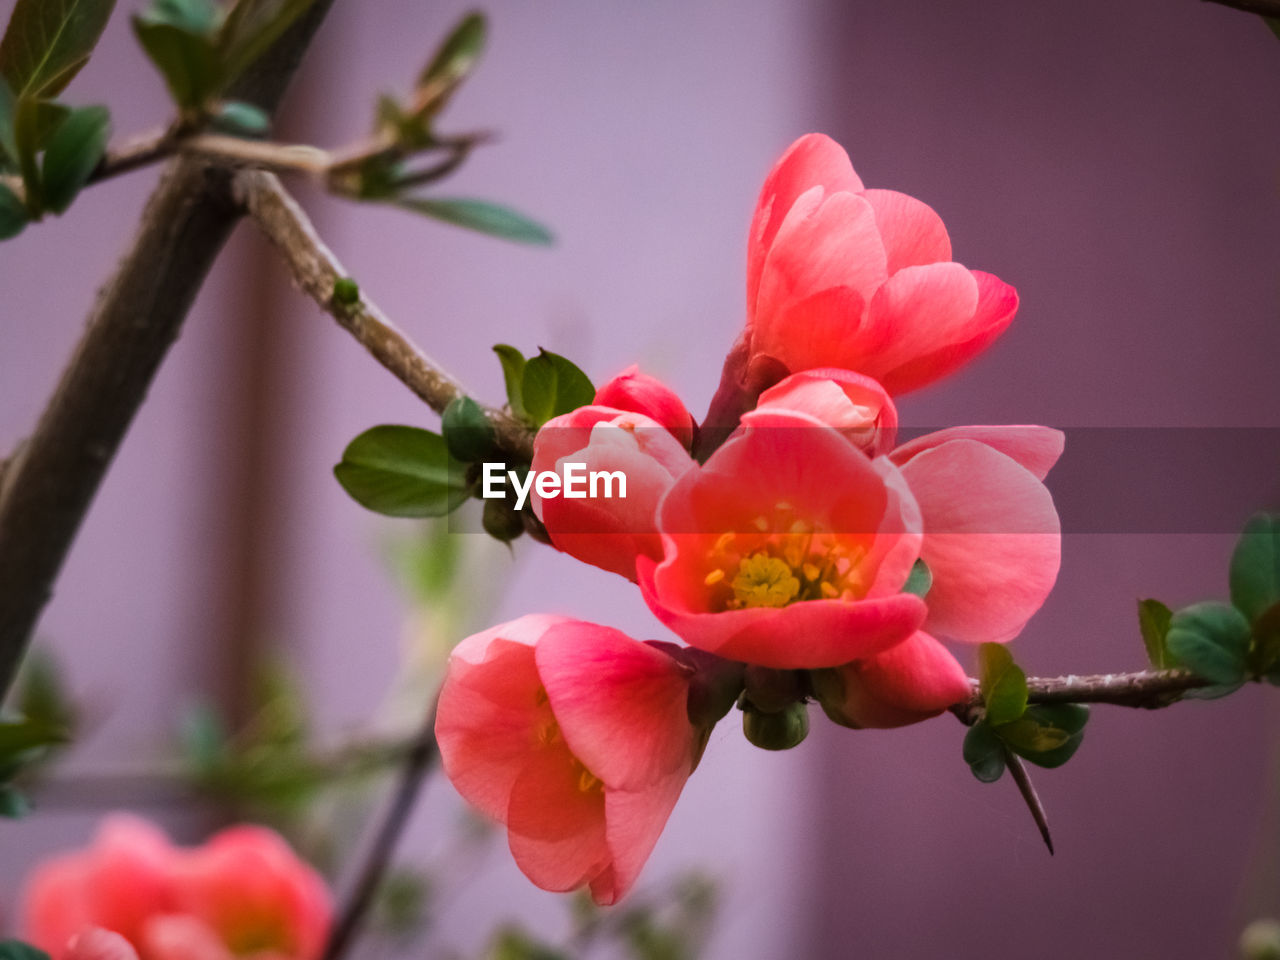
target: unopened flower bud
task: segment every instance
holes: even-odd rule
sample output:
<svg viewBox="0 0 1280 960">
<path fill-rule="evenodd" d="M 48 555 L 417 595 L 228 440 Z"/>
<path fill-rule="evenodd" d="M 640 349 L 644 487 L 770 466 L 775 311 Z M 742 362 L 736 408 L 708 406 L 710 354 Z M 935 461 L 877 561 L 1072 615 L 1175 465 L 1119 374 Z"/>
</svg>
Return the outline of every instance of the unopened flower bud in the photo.
<svg viewBox="0 0 1280 960">
<path fill-rule="evenodd" d="M 483 530 L 491 536 L 504 543 L 515 540 L 525 532 L 525 525 L 522 513 L 513 509 L 506 501 L 497 499 L 484 500 L 482 519 Z"/>
<path fill-rule="evenodd" d="M 766 713 L 759 710 L 748 701 L 743 704 L 743 731 L 749 742 L 758 747 L 769 750 L 785 750 L 796 746 L 806 738 L 809 728 L 806 704 L 796 701 L 778 713 Z"/>
<path fill-rule="evenodd" d="M 1280 921 L 1268 918 L 1253 921 L 1244 930 L 1240 939 L 1240 949 L 1242 960 L 1280 960 Z"/>
</svg>

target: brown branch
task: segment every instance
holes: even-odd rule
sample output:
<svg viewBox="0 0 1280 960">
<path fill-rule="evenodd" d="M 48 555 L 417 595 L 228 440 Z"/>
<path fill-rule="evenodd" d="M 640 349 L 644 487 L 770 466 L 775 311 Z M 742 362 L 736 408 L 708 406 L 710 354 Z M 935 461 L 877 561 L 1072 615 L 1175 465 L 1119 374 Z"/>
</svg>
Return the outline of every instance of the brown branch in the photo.
<svg viewBox="0 0 1280 960">
<path fill-rule="evenodd" d="M 1213 685 L 1212 683 L 1185 670 L 1155 670 L 1115 674 L 1045 678 L 1031 677 L 1027 679 L 1028 702 L 1032 704 L 1077 703 L 1093 703 L 1145 709 L 1154 709 L 1169 706 L 1188 691 Z M 971 692 L 968 700 L 950 708 L 964 723 L 971 724 L 981 715 L 983 704 L 978 681 L 970 678 Z"/>
<path fill-rule="evenodd" d="M 1280 18 L 1280 0 L 1205 0 L 1205 1 L 1248 13 L 1256 14 L 1265 17 L 1271 17 Z"/>
<path fill-rule="evenodd" d="M 0 483 L 0 697 L 7 690 L 72 541 L 106 471 L 206 275 L 241 213 L 231 196 L 231 173 L 186 157 L 172 164 L 148 203 L 134 243 L 97 299 L 86 329 L 33 434 L 11 460 Z M 269 110 L 274 109 L 311 38 L 334 0 L 318 0 L 243 77 L 232 94 Z"/>
<path fill-rule="evenodd" d="M 306 215 L 273 174 L 244 171 L 236 179 L 237 194 L 262 231 L 282 253 L 298 286 L 355 338 L 384 367 L 438 413 L 442 413 L 451 401 L 464 393 L 459 383 L 419 350 L 362 292 L 354 303 L 338 303 L 334 297 L 335 282 L 347 276 L 347 271 L 321 240 Z M 526 459 L 532 456 L 532 434 L 528 427 L 499 410 L 489 409 L 485 411 L 497 434 L 499 445 L 507 452 Z"/>
<path fill-rule="evenodd" d="M 416 802 L 424 781 L 439 759 L 439 752 L 434 730 L 437 702 L 433 701 L 406 761 L 386 815 L 379 827 L 347 901 L 338 915 L 322 956 L 322 960 L 339 960 L 352 945 L 371 907 L 386 875 L 397 844 Z"/>
</svg>

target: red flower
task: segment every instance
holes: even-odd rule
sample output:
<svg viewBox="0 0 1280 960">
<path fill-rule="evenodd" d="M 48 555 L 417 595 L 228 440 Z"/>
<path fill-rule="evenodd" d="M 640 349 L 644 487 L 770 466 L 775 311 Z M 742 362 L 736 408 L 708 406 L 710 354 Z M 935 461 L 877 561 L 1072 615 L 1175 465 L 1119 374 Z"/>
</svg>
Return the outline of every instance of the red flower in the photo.
<svg viewBox="0 0 1280 960">
<path fill-rule="evenodd" d="M 689 670 L 666 653 L 604 626 L 548 615 L 529 615 L 467 638 L 453 652 L 439 702 L 436 730 L 445 772 L 465 799 L 508 827 L 510 849 L 518 865 L 538 887 L 563 892 L 587 884 L 596 903 L 613 904 L 632 887 L 693 768 L 696 737 L 688 716 Z"/>
<path fill-rule="evenodd" d="M 595 394 L 593 405 L 642 414 L 666 428 L 688 450 L 692 446 L 696 422 L 676 393 L 656 378 L 639 372 L 638 366 L 632 365 L 600 387 Z"/>
<path fill-rule="evenodd" d="M 689 644 L 722 657 L 779 669 L 831 667 L 874 655 L 909 637 L 921 625 L 926 609 L 918 597 L 900 592 L 920 551 L 920 513 L 899 471 L 885 458 L 870 459 L 835 430 L 779 411 L 764 424 L 751 424 L 729 440 L 701 468 L 684 473 L 663 499 L 659 512 L 665 554 L 660 565 L 643 556 L 637 564 L 642 592 L 654 613 Z"/>
</svg>

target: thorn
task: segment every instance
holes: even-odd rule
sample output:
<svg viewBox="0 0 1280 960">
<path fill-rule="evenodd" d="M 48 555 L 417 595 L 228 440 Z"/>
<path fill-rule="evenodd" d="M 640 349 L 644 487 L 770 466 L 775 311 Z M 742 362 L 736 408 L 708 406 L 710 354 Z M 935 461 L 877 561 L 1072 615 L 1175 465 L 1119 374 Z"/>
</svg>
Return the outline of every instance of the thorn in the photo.
<svg viewBox="0 0 1280 960">
<path fill-rule="evenodd" d="M 1021 759 L 1005 747 L 1006 763 L 1023 799 L 1027 806 L 1045 843 L 1050 855 L 1054 855 L 1054 847 L 1044 808 Z"/>
</svg>

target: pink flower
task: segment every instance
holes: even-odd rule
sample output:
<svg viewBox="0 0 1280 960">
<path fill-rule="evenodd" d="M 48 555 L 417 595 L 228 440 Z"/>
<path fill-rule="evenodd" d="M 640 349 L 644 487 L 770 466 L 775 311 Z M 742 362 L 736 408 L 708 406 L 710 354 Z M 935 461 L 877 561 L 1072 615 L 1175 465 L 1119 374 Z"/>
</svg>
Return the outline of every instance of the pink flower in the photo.
<svg viewBox="0 0 1280 960">
<path fill-rule="evenodd" d="M 469 637 L 453 651 L 439 703 L 436 732 L 445 771 L 463 797 L 508 828 L 510 848 L 518 866 L 538 887 L 565 892 L 587 884 L 596 903 L 613 904 L 632 887 L 693 767 L 696 736 L 688 717 L 689 670 L 668 654 L 607 627 L 554 616 L 530 615 Z"/>
<path fill-rule="evenodd" d="M 685 473 L 666 494 L 658 514 L 665 552 L 661 564 L 643 556 L 637 563 L 642 593 L 656 615 L 690 645 L 726 658 L 777 669 L 811 669 L 836 666 L 877 654 L 908 638 L 921 625 L 926 609 L 918 597 L 900 592 L 920 551 L 920 513 L 900 472 L 885 458 L 870 459 L 835 430 L 780 410 L 729 439 L 701 468 Z"/>
<path fill-rule="evenodd" d="M 811 370 L 792 375 L 762 393 L 756 409 L 742 415 L 743 425 L 766 424 L 766 415 L 780 411 L 812 418 L 822 424 L 835 428 L 869 456 L 886 453 L 895 446 L 898 420 L 893 402 L 882 386 L 873 379 L 845 370 L 832 368 Z"/>
<path fill-rule="evenodd" d="M 539 430 L 534 443 L 533 470 L 563 472 L 567 463 L 581 464 L 586 477 L 593 473 L 617 473 L 607 488 L 602 479 L 593 496 L 574 498 L 562 495 L 544 498 L 533 493 L 534 506 L 555 547 L 580 560 L 635 580 L 636 556 L 661 557 L 662 549 L 655 518 L 658 502 L 676 479 L 695 464 L 683 446 L 659 423 L 642 414 L 598 406 L 586 406 L 550 421 Z M 625 496 L 617 495 L 625 482 Z"/>
<path fill-rule="evenodd" d="M 836 668 L 812 672 L 811 679 L 815 693 L 825 712 L 835 722 L 852 728 L 879 728 L 903 726 L 926 719 L 967 698 L 970 693 L 970 684 L 965 671 L 944 646 L 921 630 L 884 653 Z"/>
<path fill-rule="evenodd" d="M 320 955 L 332 916 L 329 894 L 318 874 L 298 859 L 276 834 L 263 828 L 240 826 L 221 831 L 204 845 L 190 849 L 174 848 L 155 827 L 129 815 L 108 817 L 91 848 L 51 860 L 38 868 L 28 880 L 24 901 L 24 926 L 31 941 L 56 958 L 90 958 L 89 949 L 109 949 L 109 932 L 122 938 L 145 960 L 230 960 L 234 957 L 251 957 L 257 960 L 310 960 Z"/>
<path fill-rule="evenodd" d="M 1015 290 L 990 274 L 970 270 L 952 260 L 951 242 L 938 215 L 925 203 L 890 190 L 865 189 L 841 147 L 825 135 L 809 134 L 794 142 L 766 178 L 751 225 L 748 254 L 746 350 L 726 367 L 726 379 L 737 380 L 736 389 L 757 392 L 769 383 L 748 383 L 768 357 L 790 372 L 838 366 L 876 378 L 893 395 L 915 389 L 954 371 L 990 344 L 1011 322 L 1018 302 Z"/>
<path fill-rule="evenodd" d="M 639 372 L 634 364 L 601 386 L 595 394 L 593 405 L 613 408 L 619 410 L 643 414 L 664 427 L 676 437 L 687 450 L 692 447 L 696 422 L 676 393 L 656 378 Z"/>
<path fill-rule="evenodd" d="M 64 954 L 65 960 L 139 960 L 137 952 L 125 938 L 116 933 L 100 928 L 94 927 L 77 935 L 68 943 Z"/>
</svg>

